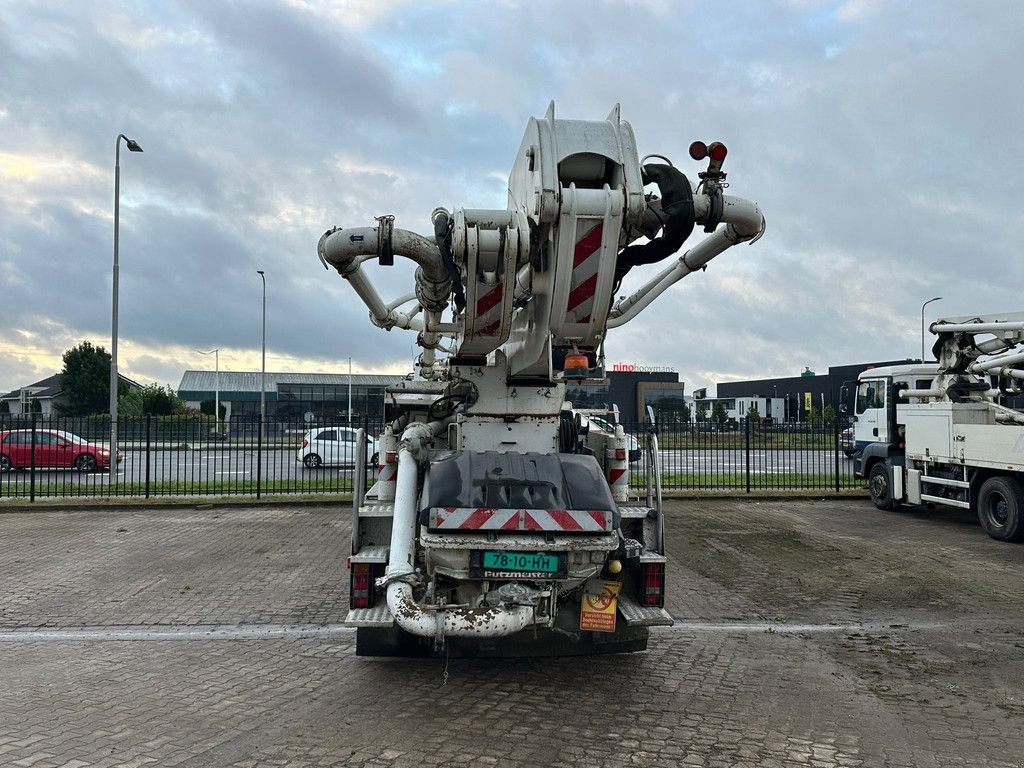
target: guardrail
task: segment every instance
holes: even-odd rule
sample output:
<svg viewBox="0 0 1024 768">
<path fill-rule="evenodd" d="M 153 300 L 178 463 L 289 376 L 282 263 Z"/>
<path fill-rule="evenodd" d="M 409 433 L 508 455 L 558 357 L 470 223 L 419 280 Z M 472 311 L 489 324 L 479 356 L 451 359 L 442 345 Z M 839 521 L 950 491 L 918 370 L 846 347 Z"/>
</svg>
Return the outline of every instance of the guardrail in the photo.
<svg viewBox="0 0 1024 768">
<path fill-rule="evenodd" d="M 109 449 L 110 422 L 105 418 L 50 418 L 37 415 L 24 417 L 0 415 L 0 498 L 30 500 L 59 497 L 125 498 L 349 494 L 355 482 L 354 443 L 339 438 L 332 457 L 323 441 L 303 447 L 303 440 L 335 431 L 338 438 L 350 436 L 348 424 L 310 424 L 300 420 L 268 420 L 261 431 L 258 420 L 217 428 L 211 417 L 180 416 L 121 418 L 119 426 L 119 452 L 123 455 L 115 473 L 107 469 L 103 449 Z M 690 424 L 659 424 L 656 443 L 658 478 L 653 478 L 649 425 L 626 425 L 626 431 L 636 439 L 640 459 L 631 465 L 631 484 L 635 493 L 643 496 L 649 481 L 659 480 L 662 491 L 738 492 L 807 491 L 838 492 L 863 486 L 842 450 L 839 425 Z M 372 439 L 380 431 L 380 424 L 359 424 Z M 375 444 L 371 439 L 367 459 L 370 466 Z"/>
</svg>

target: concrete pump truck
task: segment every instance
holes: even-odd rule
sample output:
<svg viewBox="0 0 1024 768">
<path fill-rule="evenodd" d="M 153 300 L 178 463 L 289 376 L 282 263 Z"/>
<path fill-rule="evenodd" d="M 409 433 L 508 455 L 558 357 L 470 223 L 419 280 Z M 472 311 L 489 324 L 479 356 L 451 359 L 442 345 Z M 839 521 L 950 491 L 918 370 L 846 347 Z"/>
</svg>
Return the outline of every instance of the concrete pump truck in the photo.
<svg viewBox="0 0 1024 768">
<path fill-rule="evenodd" d="M 327 230 L 318 243 L 319 259 L 346 279 L 367 307 L 374 326 L 412 330 L 421 349 L 414 374 L 388 389 L 374 484 L 367 490 L 364 467 L 357 470 L 353 504 L 349 625 L 357 628 L 357 653 L 364 655 L 556 655 L 645 650 L 650 626 L 673 623 L 665 608 L 665 521 L 662 513 L 656 435 L 649 437 L 646 498 L 630 500 L 628 438 L 620 424 L 601 429 L 566 401 L 566 383 L 603 376 L 603 345 L 608 331 L 629 322 L 676 281 L 699 269 L 731 246 L 760 237 L 766 224 L 757 204 L 724 193 L 726 146 L 693 142 L 690 157 L 708 164 L 695 185 L 663 155 L 639 159 L 633 132 L 616 107 L 604 121 L 556 120 L 553 103 L 544 118 L 531 118 L 509 176 L 507 209 L 435 209 L 431 237 L 396 228 L 392 216 L 378 217 L 376 226 Z M 386 302 L 367 277 L 368 262 L 391 266 L 398 255 L 415 263 L 415 291 Z M 632 268 L 668 259 L 679 250 L 697 224 L 709 235 L 667 265 L 630 296 L 613 299 L 624 277 Z"/>
<path fill-rule="evenodd" d="M 975 511 L 983 529 L 996 540 L 1024 541 L 1024 413 L 1009 406 L 1024 394 L 1024 312 L 943 318 L 929 327 L 937 338 L 933 348 L 937 363 L 879 367 L 861 373 L 854 402 L 855 472 L 867 480 L 870 495 L 877 508 L 891 511 L 907 503 L 946 506 Z"/>
</svg>

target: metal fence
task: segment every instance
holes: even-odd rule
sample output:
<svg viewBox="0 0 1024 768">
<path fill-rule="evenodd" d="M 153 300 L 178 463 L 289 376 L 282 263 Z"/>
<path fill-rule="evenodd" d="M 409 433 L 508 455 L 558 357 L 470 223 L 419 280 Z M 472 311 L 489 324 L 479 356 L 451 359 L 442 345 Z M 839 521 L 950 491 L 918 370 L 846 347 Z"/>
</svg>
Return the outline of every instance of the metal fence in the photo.
<svg viewBox="0 0 1024 768">
<path fill-rule="evenodd" d="M 302 444 L 311 434 L 337 429 L 334 425 L 281 420 L 268 421 L 261 431 L 258 419 L 250 422 L 233 421 L 228 431 L 211 417 L 183 416 L 120 418 L 118 440 L 122 459 L 114 472 L 109 471 L 103 449 L 109 452 L 110 426 L 109 418 L 55 418 L 0 415 L 0 498 L 30 500 L 58 497 L 197 497 L 347 494 L 354 488 L 354 458 L 342 450 L 332 458 L 325 449 L 311 459 L 312 447 Z M 658 435 L 662 488 L 667 491 L 750 492 L 809 490 L 833 493 L 862 486 L 841 448 L 840 425 L 737 425 L 709 424 L 660 425 Z M 650 426 L 632 425 L 626 427 L 642 457 L 631 465 L 631 483 L 638 492 L 644 488 L 650 468 L 646 449 Z M 373 439 L 381 428 L 376 424 L 358 424 Z M 372 460 L 372 442 L 366 458 Z"/>
<path fill-rule="evenodd" d="M 660 425 L 657 430 L 662 489 L 672 491 L 740 492 L 805 491 L 839 492 L 863 487 L 865 483 L 854 475 L 851 446 L 842 440 L 845 423 L 834 424 L 805 422 L 758 424 L 754 422 L 736 423 L 698 423 Z M 644 488 L 649 470 L 649 454 L 643 449 L 641 463 L 633 466 L 632 485 Z M 646 447 L 649 425 L 635 425 L 633 433 L 642 447 Z"/>
</svg>

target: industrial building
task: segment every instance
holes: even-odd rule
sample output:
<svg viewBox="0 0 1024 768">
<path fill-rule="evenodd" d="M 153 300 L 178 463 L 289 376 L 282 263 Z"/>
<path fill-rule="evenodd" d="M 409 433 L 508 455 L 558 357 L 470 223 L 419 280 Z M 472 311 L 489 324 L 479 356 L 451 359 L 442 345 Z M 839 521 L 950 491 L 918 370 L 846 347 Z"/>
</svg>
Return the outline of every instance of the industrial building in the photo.
<svg viewBox="0 0 1024 768">
<path fill-rule="evenodd" d="M 807 420 L 812 407 L 822 411 L 829 405 L 839 413 L 840 393 L 843 383 L 855 381 L 860 373 L 871 368 L 914 363 L 919 361 L 908 359 L 870 362 L 829 367 L 827 374 L 817 374 L 807 369 L 800 376 L 721 383 L 716 385 L 717 397 L 707 399 L 709 415 L 714 402 L 721 401 L 729 416 L 738 421 L 745 416 L 751 403 L 757 404 L 760 416 L 783 422 Z"/>
<path fill-rule="evenodd" d="M 319 373 L 238 372 L 186 370 L 178 388 L 178 394 L 188 406 L 199 409 L 206 402 L 210 408 L 215 400 L 219 400 L 225 421 L 253 421 L 259 418 L 261 375 L 264 381 L 266 411 L 269 418 L 280 420 L 304 420 L 313 423 L 349 421 L 349 407 L 352 411 L 351 422 L 358 424 L 377 424 L 383 418 L 384 388 L 404 378 L 396 375 Z"/>
<path fill-rule="evenodd" d="M 269 373 L 265 373 L 265 403 L 268 417 L 280 420 L 304 420 L 315 423 L 348 421 L 350 388 L 351 396 L 352 424 L 377 425 L 382 421 L 385 388 L 405 377 L 394 375 L 315 373 Z M 632 370 L 611 370 L 605 379 L 567 384 L 567 399 L 580 408 L 619 408 L 621 421 L 634 424 L 643 420 L 646 406 L 650 405 L 665 418 L 681 413 L 684 400 L 684 384 L 678 381 L 678 374 L 668 370 L 640 371 L 629 365 Z M 186 370 L 177 391 L 187 406 L 212 412 L 213 402 L 219 400 L 225 421 L 255 421 L 259 417 L 261 372 L 220 372 L 205 370 Z"/>
</svg>

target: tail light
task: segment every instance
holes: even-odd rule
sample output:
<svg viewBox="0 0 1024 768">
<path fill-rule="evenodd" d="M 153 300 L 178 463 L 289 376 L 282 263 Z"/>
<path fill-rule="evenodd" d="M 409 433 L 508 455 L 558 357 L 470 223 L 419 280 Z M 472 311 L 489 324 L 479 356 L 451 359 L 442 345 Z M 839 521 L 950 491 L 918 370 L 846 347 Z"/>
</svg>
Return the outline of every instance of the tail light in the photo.
<svg viewBox="0 0 1024 768">
<path fill-rule="evenodd" d="M 626 449 L 622 448 L 617 448 L 619 449 L 615 449 L 615 460 L 620 461 L 624 461 L 627 457 L 627 453 Z"/>
<path fill-rule="evenodd" d="M 369 563 L 356 563 L 351 566 L 352 570 L 350 582 L 350 608 L 367 608 L 371 607 L 373 595 L 373 588 L 371 572 L 371 567 Z"/>
<path fill-rule="evenodd" d="M 302 447 L 304 448 L 308 447 L 309 443 L 309 440 L 305 438 L 304 438 L 302 443 Z"/>
<path fill-rule="evenodd" d="M 644 606 L 664 607 L 665 583 L 664 563 L 643 563 L 642 568 L 642 578 L 643 590 L 641 596 L 641 601 Z"/>
</svg>

